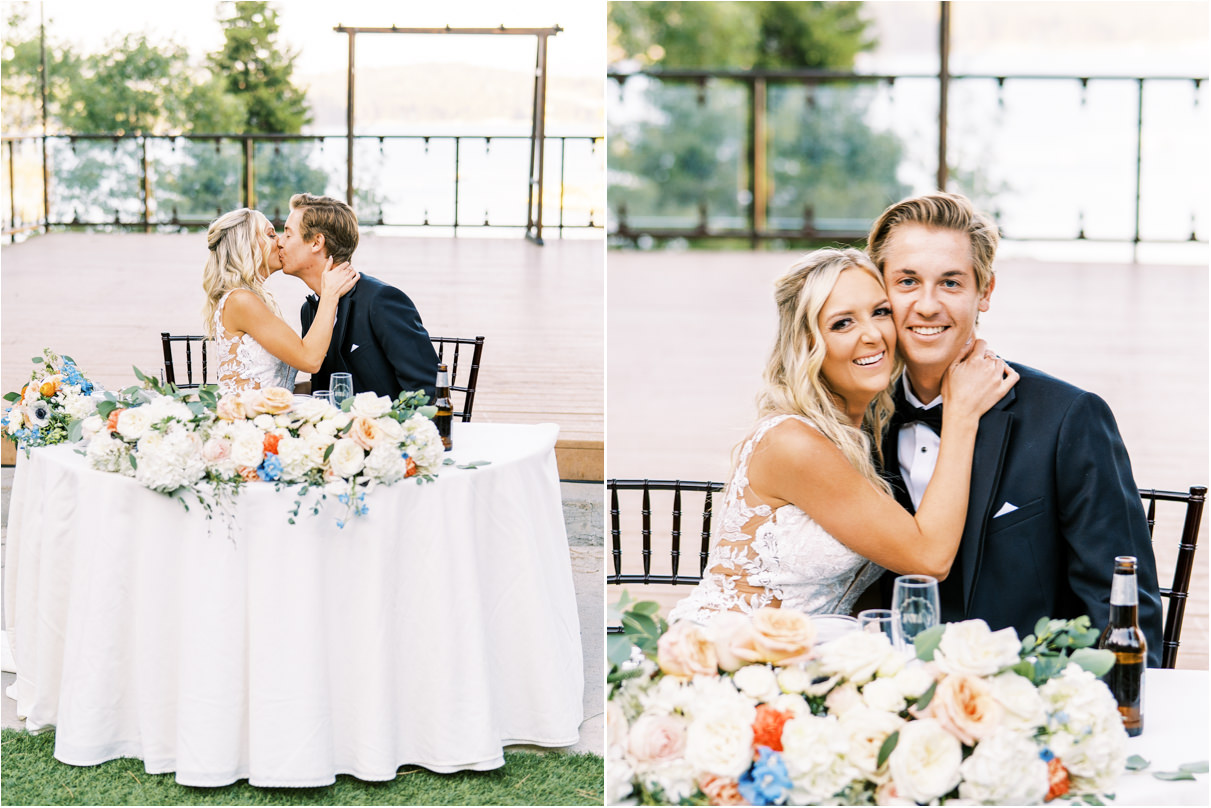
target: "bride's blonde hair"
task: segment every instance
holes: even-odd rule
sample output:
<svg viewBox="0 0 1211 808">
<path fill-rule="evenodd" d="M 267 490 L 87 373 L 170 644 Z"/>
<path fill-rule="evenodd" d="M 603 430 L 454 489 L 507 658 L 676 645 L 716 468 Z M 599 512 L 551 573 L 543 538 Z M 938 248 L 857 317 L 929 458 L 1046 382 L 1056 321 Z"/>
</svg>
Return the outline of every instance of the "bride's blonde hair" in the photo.
<svg viewBox="0 0 1211 808">
<path fill-rule="evenodd" d="M 206 297 L 203 309 L 203 320 L 206 336 L 215 337 L 214 315 L 224 294 L 234 289 L 246 289 L 254 293 L 279 317 L 280 310 L 273 296 L 264 286 L 263 271 L 268 263 L 269 251 L 275 248 L 266 232 L 270 221 L 259 211 L 243 208 L 222 215 L 209 225 L 207 236 L 209 252 L 203 272 L 203 287 Z"/>
<path fill-rule="evenodd" d="M 865 412 L 861 428 L 854 427 L 837 404 L 838 397 L 821 371 L 827 351 L 819 325 L 819 316 L 841 273 L 851 269 L 868 273 L 883 287 L 883 278 L 865 253 L 854 249 L 821 249 L 804 256 L 775 282 L 775 300 L 779 316 L 778 334 L 763 376 L 763 388 L 757 398 L 759 420 L 774 414 L 792 414 L 804 416 L 838 447 L 853 466 L 878 489 L 890 494 L 890 488 L 879 475 L 871 458 L 872 444 L 882 463 L 881 436 L 890 420 L 894 406 L 890 387 L 877 395 Z M 896 356 L 890 383 L 895 384 L 903 368 L 902 361 Z"/>
</svg>

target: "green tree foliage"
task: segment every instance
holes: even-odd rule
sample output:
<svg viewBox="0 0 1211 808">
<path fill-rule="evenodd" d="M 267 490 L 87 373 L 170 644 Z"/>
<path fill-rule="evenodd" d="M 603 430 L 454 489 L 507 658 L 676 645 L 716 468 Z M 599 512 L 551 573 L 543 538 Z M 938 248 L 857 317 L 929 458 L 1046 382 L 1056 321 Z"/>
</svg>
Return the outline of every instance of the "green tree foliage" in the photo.
<svg viewBox="0 0 1211 808">
<path fill-rule="evenodd" d="M 750 181 L 749 98 L 740 82 L 712 78 L 703 83 L 633 79 L 627 81 L 625 107 L 632 112 L 626 122 L 610 121 L 610 199 L 616 213 L 625 205 L 626 220 L 633 225 L 661 219 L 680 228 L 698 225 L 704 216 L 712 229 L 746 227 L 751 211 Z M 852 85 L 822 86 L 811 89 L 771 81 L 766 109 L 769 140 L 767 144 L 769 196 L 766 201 L 771 223 L 778 229 L 798 229 L 807 214 L 817 226 L 859 230 L 887 204 L 908 191 L 895 177 L 903 147 L 893 135 L 872 130 L 866 119 L 872 96 L 868 88 Z M 857 54 L 874 46 L 858 3 L 802 2 L 640 2 L 609 4 L 609 19 L 615 54 L 653 68 L 852 69 Z"/>
<path fill-rule="evenodd" d="M 311 119 L 305 92 L 292 84 L 292 76 L 297 52 L 286 47 L 276 38 L 280 28 L 276 12 L 269 3 L 259 0 L 248 0 L 244 2 L 226 2 L 221 5 L 231 13 L 221 19 L 225 41 L 223 47 L 209 56 L 208 62 L 213 74 L 220 78 L 229 94 L 241 99 L 245 107 L 243 133 L 298 133 Z"/>
</svg>

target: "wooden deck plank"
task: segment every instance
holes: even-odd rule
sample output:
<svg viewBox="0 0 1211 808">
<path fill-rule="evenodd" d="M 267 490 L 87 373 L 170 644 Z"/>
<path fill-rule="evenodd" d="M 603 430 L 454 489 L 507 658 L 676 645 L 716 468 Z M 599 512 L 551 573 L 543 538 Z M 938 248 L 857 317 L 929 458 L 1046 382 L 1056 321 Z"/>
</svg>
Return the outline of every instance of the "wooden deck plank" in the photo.
<svg viewBox="0 0 1211 808">
<path fill-rule="evenodd" d="M 522 239 L 442 239 L 401 237 L 364 233 L 355 257 L 356 269 L 404 289 L 416 304 L 431 335 L 487 336 L 474 413 L 478 422 L 559 423 L 562 441 L 591 441 L 597 446 L 596 479 L 602 479 L 604 427 L 603 242 L 599 239 L 549 239 L 542 248 Z M 72 355 L 87 374 L 108 388 L 133 383 L 132 365 L 156 374 L 162 366 L 159 332 L 201 333 L 201 271 L 207 253 L 203 234 L 52 233 L 0 248 L 0 343 L 3 391 L 18 389 L 30 372 L 29 360 L 47 346 Z M 277 274 L 268 281 L 289 324 L 298 330 L 298 308 L 307 291 L 300 281 Z"/>
<path fill-rule="evenodd" d="M 607 367 L 607 477 L 710 479 L 727 481 L 731 450 L 750 430 L 761 373 L 774 337 L 773 281 L 798 254 L 778 252 L 610 252 L 608 256 Z M 1186 491 L 1192 484 L 1208 484 L 1208 284 L 1206 267 L 1059 264 L 1003 259 L 997 263 L 997 283 L 989 311 L 981 316 L 981 333 L 1001 355 L 1055 375 L 1102 396 L 1115 414 L 1140 486 Z M 1211 539 L 1204 521 L 1185 620 L 1179 667 L 1206 668 L 1208 656 L 1208 561 L 1211 557 Z M 1171 578 L 1181 517 L 1170 515 L 1158 523 L 1156 551 L 1162 583 Z M 680 586 L 667 599 L 674 602 L 686 593 Z"/>
</svg>

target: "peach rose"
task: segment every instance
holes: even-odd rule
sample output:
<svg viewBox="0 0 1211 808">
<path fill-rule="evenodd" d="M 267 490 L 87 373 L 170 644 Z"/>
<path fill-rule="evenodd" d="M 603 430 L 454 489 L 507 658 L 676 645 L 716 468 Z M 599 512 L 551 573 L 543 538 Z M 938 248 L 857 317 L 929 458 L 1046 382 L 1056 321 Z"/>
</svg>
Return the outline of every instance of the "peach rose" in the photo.
<svg viewBox="0 0 1211 808">
<path fill-rule="evenodd" d="M 658 642 L 657 662 L 665 674 L 685 678 L 692 678 L 696 674 L 712 675 L 718 673 L 718 662 L 713 644 L 701 627 L 689 621 L 681 621 L 673 624 Z"/>
<path fill-rule="evenodd" d="M 216 413 L 219 418 L 230 422 L 241 421 L 247 418 L 247 411 L 240 396 L 232 395 L 228 395 L 219 399 L 216 408 Z"/>
<path fill-rule="evenodd" d="M 748 804 L 739 791 L 737 780 L 706 773 L 699 780 L 699 787 L 708 798 L 711 806 L 732 806 Z"/>
<path fill-rule="evenodd" d="M 739 612 L 726 611 L 718 613 L 711 621 L 708 632 L 715 646 L 719 669 L 728 672 L 734 672 L 746 664 L 746 660 L 738 656 L 738 651 L 751 648 L 752 644 L 750 638 L 753 632 L 750 619 Z"/>
<path fill-rule="evenodd" d="M 265 413 L 267 404 L 262 390 L 254 388 L 241 390 L 238 394 L 239 399 L 245 410 L 249 418 Z"/>
<path fill-rule="evenodd" d="M 258 481 L 260 478 L 255 468 L 245 466 L 239 468 L 238 472 L 243 480 L 251 482 L 254 481 Z"/>
<path fill-rule="evenodd" d="M 280 414 L 292 409 L 294 402 L 294 392 L 281 387 L 268 387 L 260 389 L 261 397 L 261 408 L 259 412 L 271 414 Z"/>
<path fill-rule="evenodd" d="M 202 454 L 204 460 L 209 464 L 219 463 L 228 460 L 231 454 L 231 440 L 224 438 L 212 438 L 203 445 Z"/>
<path fill-rule="evenodd" d="M 627 747 L 630 754 L 635 760 L 644 763 L 653 763 L 675 760 L 684 754 L 686 742 L 686 724 L 684 720 L 670 715 L 643 715 L 632 724 L 628 737 Z"/>
<path fill-rule="evenodd" d="M 795 610 L 770 607 L 764 607 L 754 612 L 751 620 L 752 632 L 745 640 L 746 647 L 735 647 L 736 656 L 751 662 L 766 662 L 776 665 L 787 665 L 808 660 L 816 635 L 816 629 L 807 615 Z"/>
<path fill-rule="evenodd" d="M 991 685 L 981 678 L 962 674 L 950 674 L 939 682 L 933 698 L 920 717 L 933 717 L 943 728 L 965 745 L 972 746 L 992 733 L 1000 725 L 1003 715 L 1003 707 L 995 700 Z"/>
<path fill-rule="evenodd" d="M 371 450 L 383 440 L 383 434 L 380 426 L 370 419 L 358 416 L 354 418 L 347 436 L 367 451 Z"/>
</svg>

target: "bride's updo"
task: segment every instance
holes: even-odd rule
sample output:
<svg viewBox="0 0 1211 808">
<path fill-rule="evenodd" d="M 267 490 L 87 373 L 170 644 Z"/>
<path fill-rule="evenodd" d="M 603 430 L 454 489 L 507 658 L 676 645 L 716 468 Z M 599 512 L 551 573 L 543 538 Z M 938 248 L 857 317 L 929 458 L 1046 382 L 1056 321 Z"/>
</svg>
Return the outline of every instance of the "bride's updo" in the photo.
<svg viewBox="0 0 1211 808">
<path fill-rule="evenodd" d="M 883 277 L 866 254 L 856 249 L 821 249 L 804 256 L 775 282 L 775 300 L 779 316 L 778 335 L 763 375 L 763 388 L 758 396 L 758 418 L 785 413 L 805 416 L 840 449 L 852 465 L 877 487 L 890 493 L 888 486 L 879 476 L 871 459 L 871 446 L 881 456 L 880 439 L 894 408 L 889 388 L 878 395 L 867 409 L 861 429 L 854 428 L 837 403 L 837 397 L 822 372 L 827 349 L 819 325 L 819 316 L 841 273 L 849 269 L 868 273 L 883 286 Z M 894 385 L 902 369 L 902 361 L 896 357 L 891 378 Z"/>
<path fill-rule="evenodd" d="M 268 219 L 258 211 L 242 208 L 222 215 L 209 226 L 207 233 L 208 255 L 203 274 L 203 286 L 206 296 L 203 312 L 203 319 L 206 336 L 214 337 L 214 316 L 223 297 L 230 290 L 242 288 L 252 292 L 265 302 L 268 307 L 280 316 L 280 311 L 272 295 L 264 286 L 269 254 L 275 246 L 266 233 L 269 223 Z"/>
</svg>

